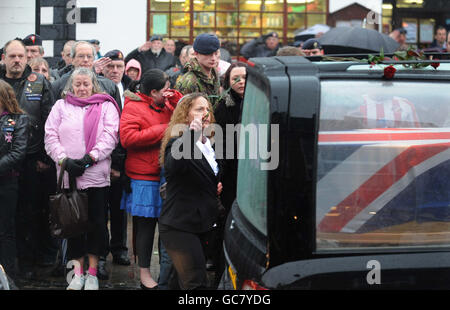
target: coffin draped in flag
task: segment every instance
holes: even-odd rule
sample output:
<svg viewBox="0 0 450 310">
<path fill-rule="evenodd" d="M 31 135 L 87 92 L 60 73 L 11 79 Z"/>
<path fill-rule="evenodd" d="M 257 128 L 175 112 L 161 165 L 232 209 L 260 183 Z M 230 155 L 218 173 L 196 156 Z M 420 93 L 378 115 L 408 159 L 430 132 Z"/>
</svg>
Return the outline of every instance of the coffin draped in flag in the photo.
<svg viewBox="0 0 450 310">
<path fill-rule="evenodd" d="M 430 234 L 434 230 L 442 232 L 440 228 L 432 229 L 439 223 L 444 223 L 446 231 L 450 232 L 450 128 L 384 128 L 380 129 L 360 129 L 345 131 L 319 131 L 318 174 L 316 212 L 316 225 L 319 238 L 321 234 L 334 233 L 346 234 L 387 233 L 398 232 L 396 242 L 408 239 L 400 236 L 402 232 L 411 234 L 420 233 L 421 225 Z M 414 115 L 411 114 L 411 121 L 414 122 Z"/>
</svg>

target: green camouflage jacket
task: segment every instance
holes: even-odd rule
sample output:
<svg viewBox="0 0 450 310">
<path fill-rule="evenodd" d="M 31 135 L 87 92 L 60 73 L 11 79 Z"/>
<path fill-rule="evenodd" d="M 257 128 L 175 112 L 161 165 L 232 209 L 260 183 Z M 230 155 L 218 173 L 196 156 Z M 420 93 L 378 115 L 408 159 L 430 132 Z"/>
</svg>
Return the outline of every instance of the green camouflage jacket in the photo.
<svg viewBox="0 0 450 310">
<path fill-rule="evenodd" d="M 211 78 L 208 78 L 202 69 L 196 58 L 194 58 L 184 66 L 189 71 L 179 78 L 175 85 L 175 89 L 179 91 L 184 95 L 189 93 L 200 92 L 207 94 L 213 107 L 215 107 L 219 100 L 220 88 L 220 83 L 217 70 L 213 69 Z"/>
</svg>

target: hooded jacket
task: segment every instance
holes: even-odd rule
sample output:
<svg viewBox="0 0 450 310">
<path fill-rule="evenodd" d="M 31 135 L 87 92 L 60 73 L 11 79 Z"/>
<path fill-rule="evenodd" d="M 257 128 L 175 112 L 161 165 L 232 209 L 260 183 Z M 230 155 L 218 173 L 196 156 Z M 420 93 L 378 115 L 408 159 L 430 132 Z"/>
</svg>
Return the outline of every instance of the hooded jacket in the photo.
<svg viewBox="0 0 450 310">
<path fill-rule="evenodd" d="M 135 59 L 131 59 L 126 65 L 125 71 L 125 75 L 128 71 L 128 69 L 133 68 L 134 68 L 138 69 L 139 73 L 138 72 L 137 80 L 141 80 L 140 79 L 142 75 L 142 69 L 140 63 Z"/>
<path fill-rule="evenodd" d="M 129 91 L 125 91 L 125 103 L 121 117 L 120 124 L 120 140 L 122 145 L 127 151 L 127 155 L 125 163 L 125 171 L 128 176 L 133 179 L 137 180 L 160 181 L 160 167 L 159 162 L 160 144 L 171 117 L 173 111 L 182 95 L 177 91 L 173 90 L 174 94 L 163 108 L 156 106 L 152 98 L 141 93 L 133 93 Z"/>
</svg>

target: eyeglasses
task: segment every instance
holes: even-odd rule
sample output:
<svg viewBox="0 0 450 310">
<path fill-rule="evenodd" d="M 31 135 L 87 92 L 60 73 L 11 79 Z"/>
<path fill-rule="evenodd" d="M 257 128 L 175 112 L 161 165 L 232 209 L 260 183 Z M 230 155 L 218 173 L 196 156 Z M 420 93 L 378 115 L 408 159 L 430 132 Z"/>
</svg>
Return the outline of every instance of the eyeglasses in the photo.
<svg viewBox="0 0 450 310">
<path fill-rule="evenodd" d="M 75 58 L 80 59 L 88 58 L 86 59 L 90 60 L 94 58 L 94 56 L 89 54 L 87 55 L 85 55 L 79 54 L 75 56 Z"/>
</svg>

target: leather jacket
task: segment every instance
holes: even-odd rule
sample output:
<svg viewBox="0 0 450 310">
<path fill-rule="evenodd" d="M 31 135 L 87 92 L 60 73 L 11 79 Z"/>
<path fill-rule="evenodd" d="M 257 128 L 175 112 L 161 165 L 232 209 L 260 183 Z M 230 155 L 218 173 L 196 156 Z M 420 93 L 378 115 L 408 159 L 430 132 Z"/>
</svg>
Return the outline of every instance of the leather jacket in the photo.
<svg viewBox="0 0 450 310">
<path fill-rule="evenodd" d="M 1 133 L 0 142 L 0 177 L 12 175 L 15 171 L 18 171 L 19 166 L 25 157 L 27 148 L 29 127 L 28 126 L 29 119 L 27 115 L 23 114 L 5 114 L 0 116 L 0 135 Z"/>
<path fill-rule="evenodd" d="M 19 105 L 26 113 L 29 119 L 29 138 L 27 150 L 27 155 L 38 155 L 38 160 L 47 163 L 51 163 L 51 159 L 46 154 L 44 147 L 44 127 L 48 116 L 54 103 L 53 93 L 51 89 L 51 84 L 47 81 L 43 75 L 32 72 L 31 68 L 27 65 L 20 81 L 13 86 Z M 0 78 L 5 78 L 6 74 L 6 70 L 4 67 L 0 67 Z"/>
</svg>

